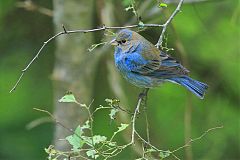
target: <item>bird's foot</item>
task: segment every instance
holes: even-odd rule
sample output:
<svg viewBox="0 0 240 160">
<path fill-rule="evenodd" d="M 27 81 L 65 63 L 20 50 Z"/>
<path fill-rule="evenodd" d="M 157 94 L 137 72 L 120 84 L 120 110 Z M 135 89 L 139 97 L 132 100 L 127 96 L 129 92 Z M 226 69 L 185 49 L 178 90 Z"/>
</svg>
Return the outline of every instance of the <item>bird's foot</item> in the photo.
<svg viewBox="0 0 240 160">
<path fill-rule="evenodd" d="M 147 96 L 149 89 L 150 88 L 146 88 L 139 94 L 138 99 L 138 104 L 140 100 L 141 105 L 142 103 L 144 107 L 144 112 L 146 109 L 147 100 Z M 139 114 L 140 112 L 138 107 L 137 113 Z"/>
<path fill-rule="evenodd" d="M 149 88 L 145 88 L 139 95 L 138 99 L 142 99 L 146 98 L 149 90 Z"/>
</svg>

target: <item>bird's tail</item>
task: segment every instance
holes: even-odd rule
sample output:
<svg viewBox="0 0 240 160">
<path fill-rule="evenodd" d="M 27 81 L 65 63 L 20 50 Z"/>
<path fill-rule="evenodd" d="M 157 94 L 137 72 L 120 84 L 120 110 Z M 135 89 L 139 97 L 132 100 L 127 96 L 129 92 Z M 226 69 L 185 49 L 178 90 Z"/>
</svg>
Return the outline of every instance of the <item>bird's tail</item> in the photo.
<svg viewBox="0 0 240 160">
<path fill-rule="evenodd" d="M 208 85 L 206 84 L 193 79 L 187 76 L 184 76 L 180 77 L 173 77 L 168 79 L 171 81 L 176 82 L 176 83 L 181 85 L 183 86 L 193 93 L 201 99 L 205 98 L 204 97 L 204 95 L 208 87 Z"/>
</svg>

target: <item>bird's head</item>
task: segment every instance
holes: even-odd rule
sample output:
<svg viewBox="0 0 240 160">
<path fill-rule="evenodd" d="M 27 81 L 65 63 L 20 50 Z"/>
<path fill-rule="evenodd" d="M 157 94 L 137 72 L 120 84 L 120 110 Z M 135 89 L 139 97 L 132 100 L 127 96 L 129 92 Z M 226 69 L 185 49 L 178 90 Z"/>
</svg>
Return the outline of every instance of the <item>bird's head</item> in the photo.
<svg viewBox="0 0 240 160">
<path fill-rule="evenodd" d="M 123 29 L 119 31 L 114 39 L 110 42 L 111 44 L 112 45 L 120 47 L 124 47 L 132 43 L 132 42 L 135 38 L 133 37 L 137 37 L 134 35 L 137 34 L 137 33 L 128 29 Z"/>
</svg>

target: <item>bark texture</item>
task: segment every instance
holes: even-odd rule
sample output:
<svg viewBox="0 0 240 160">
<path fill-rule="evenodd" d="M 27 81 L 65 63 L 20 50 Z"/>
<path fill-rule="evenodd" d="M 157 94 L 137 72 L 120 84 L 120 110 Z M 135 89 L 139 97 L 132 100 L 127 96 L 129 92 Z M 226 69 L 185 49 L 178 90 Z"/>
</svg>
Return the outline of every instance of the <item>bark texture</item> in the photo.
<svg viewBox="0 0 240 160">
<path fill-rule="evenodd" d="M 82 34 L 78 34 L 72 35 L 68 35 L 60 36 L 56 41 L 56 52 L 55 65 L 53 73 L 54 93 L 54 97 L 55 106 L 54 113 L 56 118 L 60 121 L 66 126 L 73 129 L 83 121 L 87 118 L 87 114 L 77 106 L 72 104 L 68 104 L 58 103 L 58 99 L 62 97 L 66 91 L 72 91 L 80 101 L 82 103 L 89 104 L 92 100 L 92 96 L 95 64 L 97 63 L 98 56 L 93 56 L 95 55 L 87 53 L 87 48 L 91 46 L 93 37 L 91 33 Z M 54 0 L 54 23 L 56 32 L 62 31 L 62 24 L 64 24 L 67 29 L 92 28 L 93 0 Z M 54 143 L 56 148 L 62 150 L 69 150 L 69 146 L 66 141 L 59 141 L 59 139 L 64 138 L 71 133 L 67 130 L 58 125 L 56 126 Z"/>
</svg>

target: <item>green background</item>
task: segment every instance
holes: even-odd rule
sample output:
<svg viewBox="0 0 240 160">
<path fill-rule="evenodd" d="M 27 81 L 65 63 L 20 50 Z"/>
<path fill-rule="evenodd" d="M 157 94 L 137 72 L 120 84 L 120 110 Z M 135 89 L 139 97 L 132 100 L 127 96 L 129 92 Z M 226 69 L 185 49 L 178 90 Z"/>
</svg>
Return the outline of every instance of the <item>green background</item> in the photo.
<svg viewBox="0 0 240 160">
<path fill-rule="evenodd" d="M 167 83 L 158 88 L 149 91 L 148 112 L 150 116 L 150 126 L 152 143 L 162 149 L 174 149 L 184 144 L 184 117 L 185 107 L 190 98 L 192 106 L 192 137 L 198 137 L 209 128 L 224 125 L 223 129 L 212 132 L 192 145 L 194 159 L 209 160 L 235 160 L 240 159 L 240 140 L 239 99 L 240 83 L 239 25 L 239 0 L 223 0 L 192 4 L 184 4 L 182 11 L 173 21 L 174 30 L 169 26 L 168 33 L 168 46 L 174 48 L 177 40 L 184 46 L 186 55 L 179 55 L 176 50 L 168 53 L 182 61 L 187 61 L 191 76 L 208 84 L 209 88 L 204 100 L 200 100 L 181 87 L 174 84 Z M 48 156 L 44 152 L 44 148 L 52 143 L 54 125 L 50 123 L 45 123 L 29 130 L 25 127 L 33 120 L 47 116 L 33 110 L 34 107 L 45 109 L 52 112 L 53 106 L 53 89 L 51 75 L 54 63 L 54 43 L 49 44 L 44 50 L 37 62 L 33 64 L 24 77 L 17 90 L 12 94 L 8 93 L 20 74 L 21 69 L 30 61 L 45 40 L 54 34 L 52 18 L 36 12 L 31 12 L 15 6 L 16 0 L 0 0 L 0 7 L 0 115 L 0 159 L 37 159 L 44 159 Z M 94 105 L 104 104 L 104 99 L 114 97 L 107 83 L 106 59 L 113 58 L 113 53 L 102 57 L 97 74 L 95 81 Z M 101 112 L 96 117 L 95 131 L 105 135 L 110 135 L 109 126 L 108 112 Z M 123 80 L 124 90 L 132 93 L 128 96 L 129 106 L 134 106 L 139 90 Z M 152 42 L 156 42 L 160 33 L 159 29 L 149 29 L 141 33 Z M 52 2 L 47 0 L 34 1 L 39 5 L 52 9 Z M 134 153 L 124 152 L 119 158 L 134 157 Z M 184 158 L 184 150 L 177 153 L 180 158 Z M 157 19 L 162 23 L 161 18 L 153 17 L 153 21 Z M 145 126 L 140 124 L 139 129 Z M 139 122 L 145 123 L 140 118 Z M 144 128 L 139 132 L 144 133 Z M 170 4 L 169 8 L 175 7 Z M 128 11 L 129 16 L 133 15 Z"/>
</svg>

